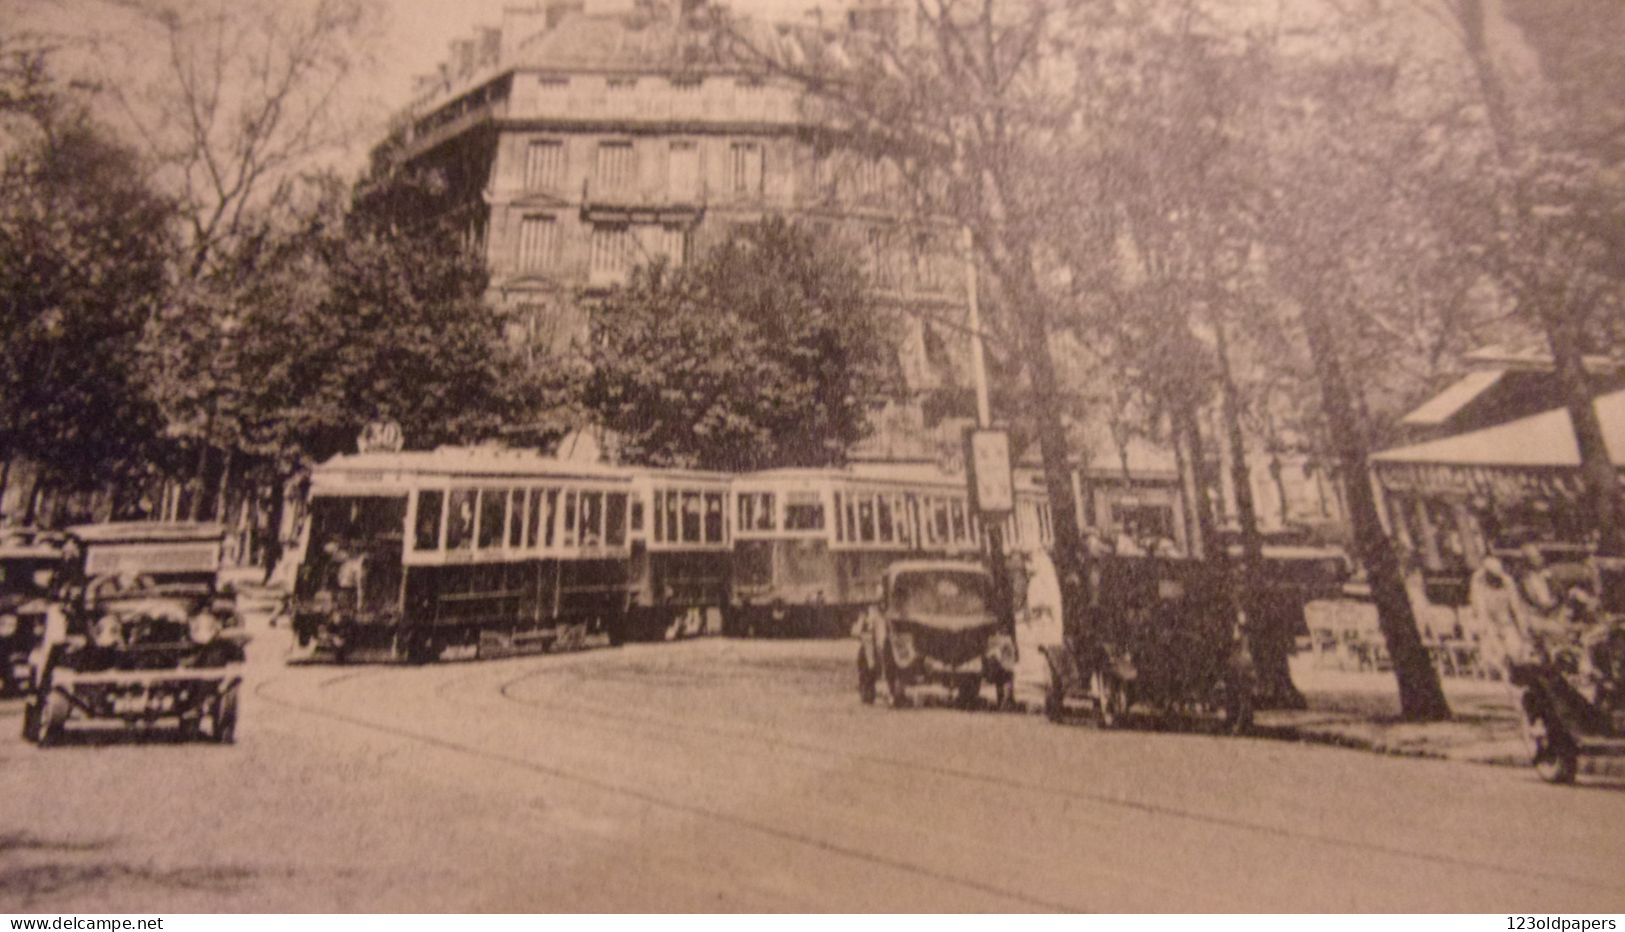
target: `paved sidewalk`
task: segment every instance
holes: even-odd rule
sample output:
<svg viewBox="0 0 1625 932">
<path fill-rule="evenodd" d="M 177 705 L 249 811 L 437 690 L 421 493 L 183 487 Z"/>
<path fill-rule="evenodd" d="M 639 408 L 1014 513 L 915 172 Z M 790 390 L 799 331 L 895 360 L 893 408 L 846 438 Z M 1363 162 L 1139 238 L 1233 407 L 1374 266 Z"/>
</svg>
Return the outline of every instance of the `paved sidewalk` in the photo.
<svg viewBox="0 0 1625 932">
<path fill-rule="evenodd" d="M 1352 672 L 1316 668 L 1311 657 L 1302 654 L 1291 661 L 1294 680 L 1310 704 L 1306 711 L 1261 711 L 1256 718 L 1259 734 L 1290 740 L 1314 741 L 1393 754 L 1433 757 L 1510 766 L 1529 766 L 1529 752 L 1523 740 L 1516 695 L 1504 682 L 1447 677 L 1441 680 L 1454 717 L 1448 722 L 1411 724 L 1400 720 L 1396 679 L 1391 672 Z"/>
</svg>

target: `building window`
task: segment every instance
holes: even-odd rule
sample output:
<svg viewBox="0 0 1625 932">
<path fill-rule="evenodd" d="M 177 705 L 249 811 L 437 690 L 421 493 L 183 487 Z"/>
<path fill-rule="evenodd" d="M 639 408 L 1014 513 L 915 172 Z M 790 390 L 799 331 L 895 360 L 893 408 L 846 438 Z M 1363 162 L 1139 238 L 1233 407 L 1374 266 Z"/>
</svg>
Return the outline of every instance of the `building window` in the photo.
<svg viewBox="0 0 1625 932">
<path fill-rule="evenodd" d="M 702 88 L 703 78 L 699 77 L 683 76 L 670 78 L 671 87 L 675 90 L 681 92 L 694 92 L 698 91 Z"/>
<path fill-rule="evenodd" d="M 733 143 L 730 152 L 730 190 L 737 194 L 756 194 L 761 192 L 763 183 L 763 153 L 760 143 Z"/>
<path fill-rule="evenodd" d="M 525 173 L 525 189 L 531 191 L 556 190 L 563 185 L 565 172 L 565 148 L 561 140 L 534 140 L 528 145 Z"/>
<path fill-rule="evenodd" d="M 635 262 L 635 246 L 631 229 L 622 225 L 602 225 L 594 227 L 591 241 L 590 279 L 595 284 L 617 284 L 623 282 Z"/>
<path fill-rule="evenodd" d="M 528 215 L 522 218 L 519 241 L 519 264 L 521 272 L 532 273 L 549 271 L 556 267 L 559 245 L 558 226 L 553 215 Z"/>
<path fill-rule="evenodd" d="M 632 189 L 636 175 L 636 164 L 635 151 L 630 141 L 600 142 L 597 151 L 597 160 L 595 168 L 595 178 L 600 189 L 605 192 L 616 193 L 627 193 Z"/>
<path fill-rule="evenodd" d="M 637 85 L 637 79 L 634 77 L 613 77 L 606 80 L 607 87 L 613 91 L 628 91 L 635 90 Z"/>
<path fill-rule="evenodd" d="M 877 287 L 887 290 L 896 290 L 900 284 L 895 253 L 888 231 L 881 228 L 872 228 L 866 231 L 866 251 L 871 273 Z"/>
<path fill-rule="evenodd" d="M 545 90 L 557 90 L 569 87 L 570 79 L 566 76 L 540 76 L 538 80 L 539 86 Z"/>
<path fill-rule="evenodd" d="M 668 155 L 668 188 L 670 196 L 674 201 L 681 203 L 691 203 L 699 200 L 699 149 L 696 143 L 689 141 L 675 141 L 670 144 Z"/>
<path fill-rule="evenodd" d="M 668 266 L 674 268 L 683 266 L 688 258 L 688 232 L 686 228 L 671 226 L 659 226 L 651 229 L 646 248 L 651 257 L 665 257 Z"/>
</svg>

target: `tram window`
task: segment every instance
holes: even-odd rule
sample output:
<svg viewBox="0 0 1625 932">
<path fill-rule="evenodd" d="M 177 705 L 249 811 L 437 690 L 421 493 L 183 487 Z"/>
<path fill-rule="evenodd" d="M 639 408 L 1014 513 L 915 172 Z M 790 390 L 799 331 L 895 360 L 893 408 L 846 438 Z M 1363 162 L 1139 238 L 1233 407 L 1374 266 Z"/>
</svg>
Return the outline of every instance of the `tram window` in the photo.
<svg viewBox="0 0 1625 932">
<path fill-rule="evenodd" d="M 516 549 L 521 547 L 523 539 L 524 497 L 524 489 L 512 489 L 510 493 L 510 515 L 508 531 L 508 543 L 510 547 Z"/>
<path fill-rule="evenodd" d="M 704 498 L 704 525 L 705 543 L 721 543 L 724 538 L 724 497 L 722 493 L 705 493 Z"/>
<path fill-rule="evenodd" d="M 874 504 L 872 499 L 866 497 L 858 502 L 858 520 L 859 540 L 866 543 L 874 542 L 876 538 Z"/>
<path fill-rule="evenodd" d="M 841 493 L 834 493 L 833 498 L 833 503 L 835 516 L 834 527 L 837 542 L 843 542 L 845 539 L 845 523 L 842 517 L 843 513 L 843 505 Z"/>
<path fill-rule="evenodd" d="M 544 546 L 550 548 L 554 546 L 555 540 L 555 519 L 558 509 L 559 490 L 555 489 L 548 489 L 545 493 L 545 505 L 542 515 L 544 534 Z"/>
<path fill-rule="evenodd" d="M 961 500 L 955 499 L 950 502 L 950 510 L 952 521 L 952 540 L 957 543 L 962 543 L 968 541 L 968 533 L 964 506 Z"/>
<path fill-rule="evenodd" d="M 889 499 L 883 496 L 878 499 L 876 504 L 877 520 L 877 541 L 889 543 L 893 541 L 894 533 L 892 517 L 893 513 L 892 505 Z"/>
<path fill-rule="evenodd" d="M 538 488 L 532 488 L 528 494 L 526 511 L 527 519 L 525 542 L 525 547 L 529 549 L 536 549 L 540 540 L 541 522 L 541 504 L 544 491 Z"/>
<path fill-rule="evenodd" d="M 856 506 L 854 500 L 848 495 L 845 506 L 846 541 L 854 543 L 858 541 L 856 514 Z"/>
<path fill-rule="evenodd" d="M 785 518 L 785 530 L 822 530 L 824 526 L 824 509 L 815 492 L 787 495 Z"/>
<path fill-rule="evenodd" d="M 507 490 L 487 490 L 480 492 L 480 513 L 477 543 L 478 549 L 486 549 L 500 546 L 503 536 L 507 502 Z"/>
<path fill-rule="evenodd" d="M 738 494 L 737 503 L 739 514 L 739 525 L 741 529 L 770 531 L 775 529 L 775 495 L 770 492 L 743 492 Z"/>
<path fill-rule="evenodd" d="M 911 501 L 903 498 L 894 499 L 894 509 L 898 542 L 905 544 L 911 544 L 913 536 L 910 509 Z"/>
<path fill-rule="evenodd" d="M 665 528 L 668 524 L 665 515 L 665 501 L 666 497 L 664 491 L 655 491 L 653 499 L 653 538 L 656 543 L 662 543 L 665 539 Z"/>
<path fill-rule="evenodd" d="M 666 494 L 666 514 L 667 542 L 675 543 L 682 541 L 680 500 L 679 493 L 669 490 Z"/>
<path fill-rule="evenodd" d="M 446 546 L 448 550 L 468 549 L 472 546 L 475 520 L 476 491 L 471 489 L 456 489 L 450 493 L 446 538 Z"/>
<path fill-rule="evenodd" d="M 605 526 L 605 543 L 610 546 L 623 546 L 626 541 L 628 495 L 624 493 L 609 493 L 606 497 Z"/>
<path fill-rule="evenodd" d="M 643 497 L 631 498 L 629 516 L 630 530 L 634 533 L 641 533 L 644 528 L 644 517 L 645 507 Z"/>
<path fill-rule="evenodd" d="M 577 495 L 575 491 L 566 491 L 564 495 L 563 528 L 561 536 L 561 546 L 572 547 L 576 544 Z"/>
<path fill-rule="evenodd" d="M 687 543 L 699 542 L 701 538 L 702 510 L 700 493 L 691 491 L 681 492 L 681 534 L 674 535 L 674 539 Z"/>
<path fill-rule="evenodd" d="M 951 542 L 949 508 L 947 500 L 937 499 L 933 505 L 933 509 L 935 532 L 935 542 L 940 545 L 945 545 Z"/>
<path fill-rule="evenodd" d="M 580 498 L 580 540 L 583 547 L 598 547 L 603 541 L 603 492 L 582 492 Z"/>
<path fill-rule="evenodd" d="M 414 535 L 414 549 L 420 551 L 434 550 L 438 548 L 441 522 L 444 508 L 444 493 L 439 490 L 423 490 L 418 493 Z"/>
</svg>

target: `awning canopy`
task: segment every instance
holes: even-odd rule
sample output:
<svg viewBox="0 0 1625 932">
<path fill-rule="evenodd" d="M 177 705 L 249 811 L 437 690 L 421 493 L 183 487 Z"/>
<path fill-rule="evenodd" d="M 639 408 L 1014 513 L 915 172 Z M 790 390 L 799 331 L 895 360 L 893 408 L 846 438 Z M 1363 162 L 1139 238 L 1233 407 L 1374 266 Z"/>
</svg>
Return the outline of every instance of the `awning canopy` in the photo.
<svg viewBox="0 0 1625 932">
<path fill-rule="evenodd" d="M 1504 368 L 1469 372 L 1450 386 L 1405 416 L 1400 423 L 1414 427 L 1435 427 L 1443 424 L 1499 382 L 1505 372 Z"/>
<path fill-rule="evenodd" d="M 1575 469 L 1580 465 L 1579 451 L 1567 410 L 1558 408 L 1499 425 L 1455 436 L 1381 452 L 1372 457 L 1373 463 L 1482 467 L 1506 467 L 1514 469 Z M 1598 397 L 1595 402 L 1611 461 L 1618 466 L 1625 466 L 1625 390 Z"/>
</svg>

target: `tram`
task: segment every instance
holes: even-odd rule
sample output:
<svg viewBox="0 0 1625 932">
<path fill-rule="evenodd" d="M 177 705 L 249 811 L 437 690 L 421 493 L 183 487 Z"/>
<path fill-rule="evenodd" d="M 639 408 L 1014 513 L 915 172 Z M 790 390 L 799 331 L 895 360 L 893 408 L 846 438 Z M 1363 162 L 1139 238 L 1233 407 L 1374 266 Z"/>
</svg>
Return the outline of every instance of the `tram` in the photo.
<svg viewBox="0 0 1625 932">
<path fill-rule="evenodd" d="M 631 545 L 629 575 L 631 590 L 625 629 L 628 640 L 663 640 L 717 631 L 726 604 L 733 553 L 732 515 L 729 506 L 731 474 L 654 468 L 631 468 L 632 494 L 630 509 Z"/>
<path fill-rule="evenodd" d="M 779 469 L 738 476 L 733 483 L 735 540 L 726 628 L 730 634 L 781 636 L 844 636 L 862 612 L 879 600 L 886 566 L 903 559 L 966 557 L 983 553 L 983 533 L 968 498 L 964 479 L 929 466 L 859 465 L 841 469 Z M 1019 485 L 1017 511 L 1006 520 L 1006 540 L 1019 547 L 1033 541 L 1047 546 L 1051 528 L 1049 505 L 1030 476 Z"/>
<path fill-rule="evenodd" d="M 335 457 L 313 470 L 310 487 L 308 540 L 294 587 L 294 630 L 300 645 L 311 645 L 339 659 L 428 661 L 444 659 L 500 656 L 621 641 L 636 583 L 632 571 L 633 475 L 614 467 L 565 462 L 527 452 L 444 447 L 433 452 L 367 453 Z"/>
</svg>

